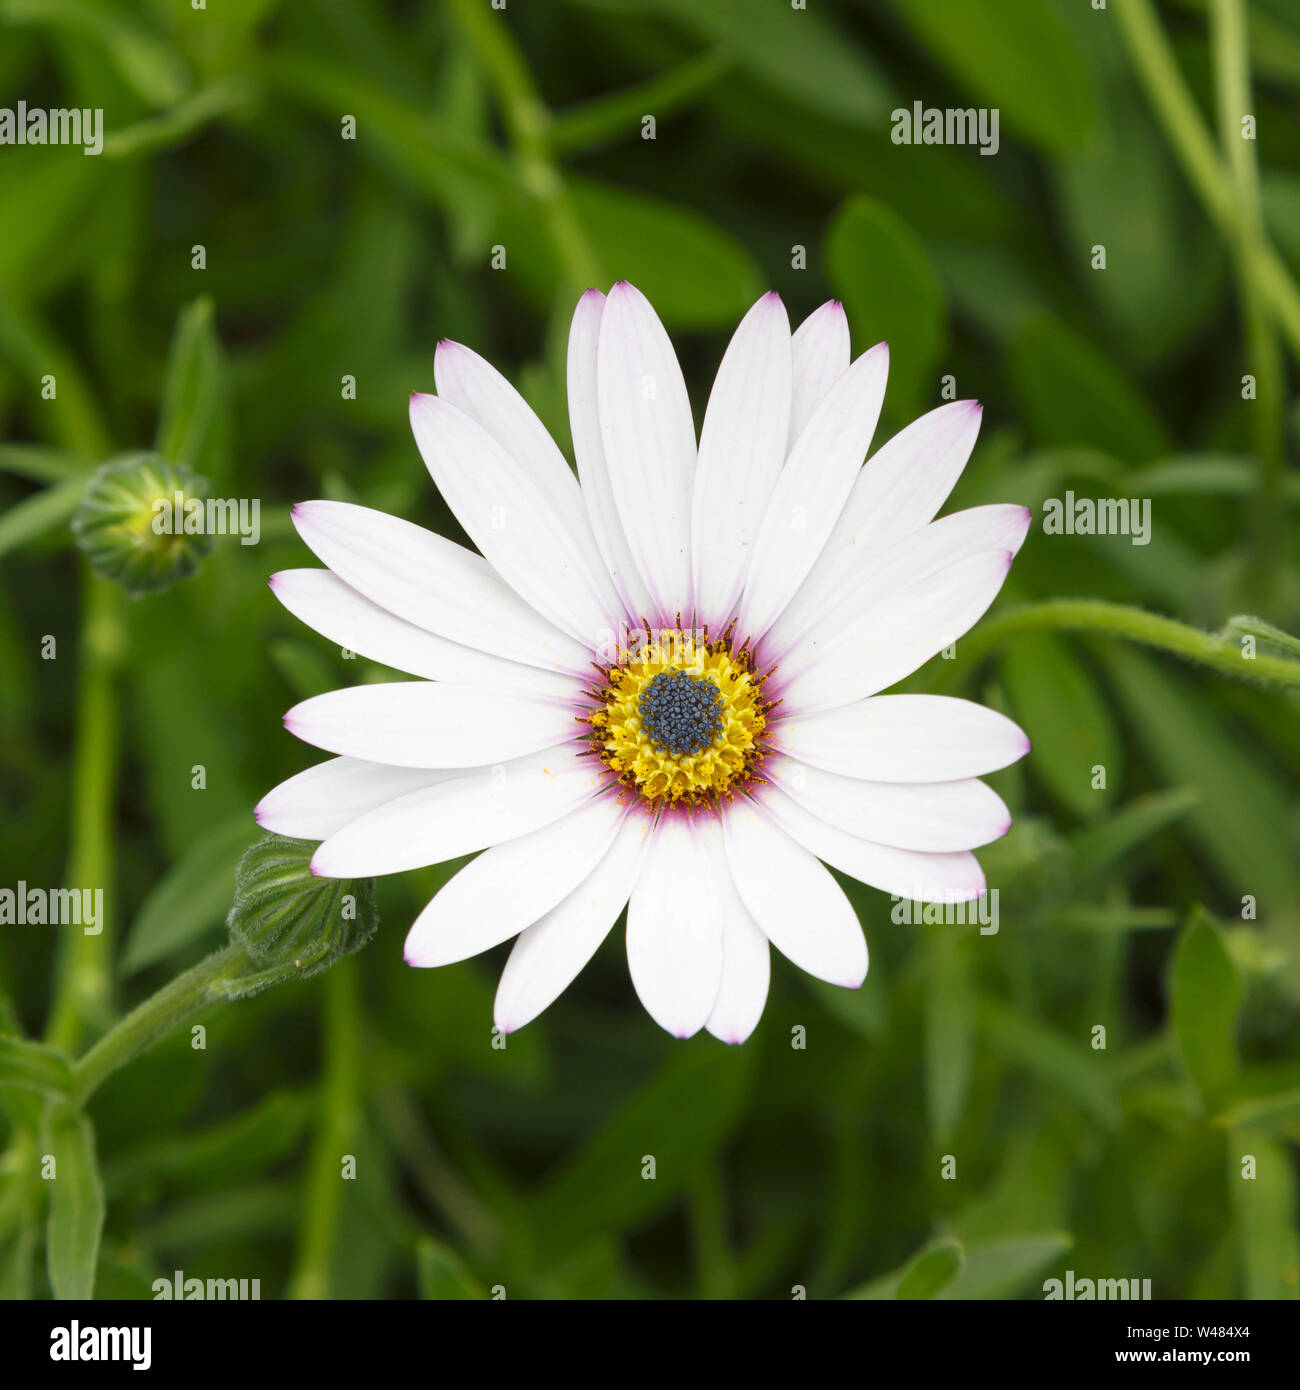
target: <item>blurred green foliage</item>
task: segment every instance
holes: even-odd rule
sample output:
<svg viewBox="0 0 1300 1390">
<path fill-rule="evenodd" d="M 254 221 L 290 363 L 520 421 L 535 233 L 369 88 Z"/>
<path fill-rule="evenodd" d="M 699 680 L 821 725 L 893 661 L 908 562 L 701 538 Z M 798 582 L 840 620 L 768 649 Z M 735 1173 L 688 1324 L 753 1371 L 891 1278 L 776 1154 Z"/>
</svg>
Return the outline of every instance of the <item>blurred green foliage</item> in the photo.
<svg viewBox="0 0 1300 1390">
<path fill-rule="evenodd" d="M 3 884 L 102 884 L 109 904 L 103 935 L 57 940 L 51 928 L 5 926 L 0 949 L 0 1294 L 148 1297 L 155 1277 L 260 1277 L 264 1296 L 547 1297 L 1036 1297 L 1049 1276 L 1150 1277 L 1157 1297 L 1297 1297 L 1296 1146 L 1300 1141 L 1300 725 L 1295 684 L 1240 681 L 1097 631 L 997 628 L 1016 604 L 1072 595 L 1150 609 L 1209 633 L 1246 611 L 1274 625 L 1229 629 L 1219 668 L 1246 631 L 1277 661 L 1300 622 L 1295 340 L 1286 318 L 1300 264 L 1300 13 L 1285 0 L 1170 2 L 1155 32 L 1212 143 L 1247 42 L 1258 140 L 1210 160 L 1227 202 L 1199 184 L 1173 117 L 1152 104 L 1146 0 L 892 0 L 793 7 L 779 0 L 552 0 L 548 4 L 355 0 L 0 0 L 0 103 L 103 108 L 105 149 L 0 147 L 0 705 Z M 287 521 L 301 497 L 354 498 L 464 538 L 429 484 L 407 431 L 407 393 L 430 388 L 434 343 L 458 338 L 504 367 L 566 447 L 563 342 L 577 290 L 624 276 L 648 293 L 676 338 L 698 409 L 731 327 L 761 290 L 776 287 L 797 319 L 830 294 L 846 302 L 858 350 L 885 336 L 895 349 L 886 427 L 938 403 L 944 377 L 985 404 L 983 437 L 952 506 L 1079 496 L 1151 498 L 1152 540 L 1032 533 L 981 639 L 912 679 L 1005 708 L 1035 737 L 1032 756 L 994 779 L 1016 815 L 1013 832 L 981 856 L 1000 897 L 1000 930 L 896 924 L 883 895 L 848 884 L 871 943 L 872 972 L 857 995 L 818 985 L 778 961 L 766 1018 L 745 1048 L 668 1040 L 635 1004 L 617 931 L 560 1004 L 501 1048 L 490 1035 L 497 957 L 426 973 L 401 963 L 404 929 L 455 864 L 378 882 L 379 936 L 354 960 L 210 1014 L 205 1051 L 182 1030 L 110 1077 L 79 1113 L 69 1063 L 117 1018 L 217 946 L 258 796 L 315 758 L 282 731 L 281 712 L 301 696 L 383 674 L 330 648 L 280 610 L 264 586 L 274 569 L 310 563 Z M 67 528 L 89 472 L 113 455 L 148 448 L 207 477 L 213 495 L 261 499 L 261 544 L 220 537 L 197 576 L 135 601 L 88 573 Z M 913 103 L 1000 108 L 1000 152 L 891 142 L 890 110 Z"/>
</svg>

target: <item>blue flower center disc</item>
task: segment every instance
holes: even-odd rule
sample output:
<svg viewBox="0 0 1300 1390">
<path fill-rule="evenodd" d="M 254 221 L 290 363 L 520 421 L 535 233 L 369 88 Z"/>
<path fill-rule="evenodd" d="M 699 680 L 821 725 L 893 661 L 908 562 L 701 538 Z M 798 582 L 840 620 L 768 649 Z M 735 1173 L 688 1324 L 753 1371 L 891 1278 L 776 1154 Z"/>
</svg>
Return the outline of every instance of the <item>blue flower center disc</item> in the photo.
<svg viewBox="0 0 1300 1390">
<path fill-rule="evenodd" d="M 696 755 L 713 743 L 722 729 L 721 693 L 712 681 L 681 671 L 657 673 L 639 696 L 638 709 L 643 729 L 653 744 L 668 753 L 682 755 Z"/>
</svg>

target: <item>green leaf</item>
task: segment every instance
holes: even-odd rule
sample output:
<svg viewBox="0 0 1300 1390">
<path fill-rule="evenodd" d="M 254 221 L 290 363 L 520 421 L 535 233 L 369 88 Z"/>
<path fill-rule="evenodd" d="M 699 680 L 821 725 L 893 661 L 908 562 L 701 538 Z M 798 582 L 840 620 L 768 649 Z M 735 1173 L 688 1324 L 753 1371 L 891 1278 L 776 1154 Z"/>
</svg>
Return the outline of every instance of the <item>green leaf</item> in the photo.
<svg viewBox="0 0 1300 1390">
<path fill-rule="evenodd" d="M 1235 1134 L 1230 1149 L 1228 1179 L 1232 1195 L 1243 1280 L 1242 1296 L 1250 1300 L 1297 1300 L 1300 1296 L 1300 1244 L 1297 1237 L 1297 1194 L 1292 1152 L 1285 1146 L 1265 1140 L 1259 1135 Z M 1255 1177 L 1245 1178 L 1240 1159 L 1249 1153 L 1254 1159 Z"/>
<path fill-rule="evenodd" d="M 1073 873 L 1078 882 L 1087 883 L 1098 873 L 1180 820 L 1200 803 L 1200 794 L 1195 788 L 1175 788 L 1168 791 L 1149 793 L 1130 802 L 1105 821 L 1075 834 L 1070 841 Z"/>
<path fill-rule="evenodd" d="M 894 7 L 933 57 L 972 93 L 999 111 L 1010 127 L 1042 149 L 1054 153 L 1078 146 L 1096 113 L 1088 72 L 1071 35 L 1044 0 L 894 0 Z"/>
<path fill-rule="evenodd" d="M 946 1145 L 957 1128 L 965 1107 L 973 1064 L 974 1042 L 974 993 L 970 957 L 961 940 L 951 932 L 942 930 L 932 936 L 928 956 L 929 970 L 925 985 L 925 1086 L 926 1108 L 932 1132 L 937 1142 Z"/>
<path fill-rule="evenodd" d="M 119 967 L 122 975 L 129 975 L 183 951 L 224 918 L 234 897 L 235 869 L 254 829 L 249 815 L 241 814 L 196 841 L 152 888 L 129 931 Z"/>
<path fill-rule="evenodd" d="M 928 1300 L 938 1297 L 960 1275 L 965 1263 L 964 1249 L 959 1241 L 949 1239 L 917 1258 L 906 1271 L 895 1294 L 895 1298 L 901 1300 Z"/>
<path fill-rule="evenodd" d="M 1220 1116 L 1216 1117 L 1216 1122 L 1235 1129 L 1284 1124 L 1300 1117 L 1300 1087 L 1241 1099 Z"/>
<path fill-rule="evenodd" d="M 104 1198 L 95 1151 L 94 1134 L 89 1118 L 77 1113 L 53 1115 L 46 1128 L 45 1141 L 47 1151 L 54 1161 L 53 1177 L 49 1181 L 49 1213 L 47 1227 L 47 1265 L 51 1287 L 56 1300 L 92 1298 L 104 1215 Z"/>
<path fill-rule="evenodd" d="M 221 982 L 222 992 L 231 998 L 244 998 L 290 978 L 309 978 L 365 946 L 377 930 L 378 918 L 373 896 L 373 880 L 326 879 L 313 874 L 309 865 L 317 844 L 268 833 L 247 849 L 236 868 L 234 901 L 226 920 L 233 941 L 245 947 L 254 959 L 254 967 L 246 976 Z"/>
<path fill-rule="evenodd" d="M 707 1043 L 676 1049 L 662 1069 L 614 1115 L 577 1156 L 542 1189 L 533 1211 L 538 1244 L 552 1259 L 599 1232 L 635 1227 L 672 1200 L 727 1136 L 747 1093 L 755 1053 L 749 1048 L 729 1049 Z M 650 1159 L 654 1164 L 654 1178 L 645 1176 Z"/>
<path fill-rule="evenodd" d="M 304 699 L 338 688 L 340 681 L 329 660 L 318 646 L 298 638 L 285 638 L 271 643 L 268 649 L 270 658 L 296 699 Z"/>
<path fill-rule="evenodd" d="M 978 1015 L 981 1028 L 996 1051 L 1005 1058 L 1034 1074 L 1045 1089 L 1045 1096 L 1067 1097 L 1084 1110 L 1098 1123 L 1107 1128 L 1115 1127 L 1121 1118 L 1120 1107 L 1113 1090 L 1104 1053 L 1092 1050 L 1086 1032 L 1077 1039 L 1069 1038 L 1031 1018 L 985 999 L 981 1004 Z"/>
<path fill-rule="evenodd" d="M 105 1183 L 110 1195 L 159 1178 L 190 1190 L 209 1186 L 227 1188 L 244 1177 L 254 1178 L 295 1149 L 316 1109 L 313 1095 L 275 1091 L 241 1114 L 196 1132 L 157 1137 L 105 1165 Z"/>
<path fill-rule="evenodd" d="M 52 1096 L 65 1096 L 70 1088 L 71 1078 L 69 1064 L 62 1054 L 42 1044 L 6 1033 L 0 1035 L 0 1086 L 16 1086 L 45 1093 Z"/>
<path fill-rule="evenodd" d="M 1229 619 L 1223 630 L 1223 636 L 1227 638 L 1254 637 L 1259 644 L 1288 656 L 1300 657 L 1300 638 L 1260 618 L 1249 615 L 1238 615 Z"/>
<path fill-rule="evenodd" d="M 1261 174 L 1262 208 L 1269 232 L 1296 271 L 1300 274 L 1300 174 L 1289 170 L 1267 170 Z"/>
<path fill-rule="evenodd" d="M 0 556 L 37 541 L 55 530 L 65 527 L 79 505 L 83 489 L 83 479 L 73 478 L 49 486 L 12 506 L 0 516 Z M 64 531 L 63 540 L 69 539 Z"/>
<path fill-rule="evenodd" d="M 51 159 L 38 147 L 6 148 L 5 178 L 0 184 L 0 224 L 7 230 L 0 242 L 0 283 L 19 294 L 31 293 L 33 278 L 38 282 L 49 273 L 50 247 L 73 236 L 80 221 L 93 214 L 94 205 L 103 188 L 102 168 L 96 158 Z"/>
<path fill-rule="evenodd" d="M 995 1241 L 966 1245 L 964 1271 L 937 1296 L 943 1299 L 977 1300 L 1010 1298 L 1022 1293 L 1030 1283 L 1057 1264 L 1074 1243 L 1072 1236 L 1062 1231 L 1012 1236 Z"/>
<path fill-rule="evenodd" d="M 0 5 L 0 19 L 10 24 L 54 24 L 96 39 L 124 78 L 141 98 L 156 107 L 173 105 L 182 98 L 189 85 L 189 75 L 183 62 L 171 48 L 120 8 L 117 13 L 86 0 L 4 0 Z"/>
<path fill-rule="evenodd" d="M 746 245 L 687 207 L 593 180 L 574 178 L 569 187 L 576 219 L 591 243 L 607 283 L 626 278 L 645 293 L 666 325 L 680 329 L 731 325 L 753 302 L 765 287 L 761 270 Z M 536 234 L 536 211 L 531 205 L 515 203 L 511 207 L 510 264 L 525 277 L 539 304 L 549 307 L 558 275 L 547 240 Z"/>
<path fill-rule="evenodd" d="M 885 203 L 863 196 L 854 196 L 839 210 L 827 234 L 825 251 L 828 279 L 844 303 L 859 350 L 883 339 L 890 344 L 889 400 L 893 413 L 905 415 L 913 414 L 925 395 L 946 342 L 946 312 L 942 294 L 924 252 L 912 231 Z"/>
<path fill-rule="evenodd" d="M 1028 763 L 1050 793 L 1068 810 L 1086 820 L 1102 814 L 1112 799 L 1121 780 L 1120 740 L 1111 715 L 1088 669 L 1076 659 L 1066 642 L 1051 634 L 1033 634 L 1022 637 L 1007 649 L 1000 670 L 1016 720 L 1026 729 L 1033 743 Z M 1103 768 L 1104 786 L 1094 788 L 1095 768 Z"/>
<path fill-rule="evenodd" d="M 671 0 L 671 9 L 703 37 L 720 44 L 761 81 L 795 98 L 806 106 L 860 126 L 874 127 L 882 123 L 895 98 L 888 79 L 862 46 L 849 41 L 828 16 L 832 12 L 809 7 L 797 11 L 787 4 L 753 4 L 751 0 L 712 0 L 703 6 L 692 0 Z"/>
<path fill-rule="evenodd" d="M 1170 995 L 1170 1024 L 1184 1067 L 1197 1088 L 1207 1112 L 1214 1115 L 1229 1097 L 1238 1069 L 1236 1026 L 1242 991 L 1238 973 L 1218 928 L 1202 910 L 1193 914 L 1179 941 L 1173 962 Z"/>
<path fill-rule="evenodd" d="M 926 1300 L 939 1297 L 963 1271 L 966 1254 L 960 1240 L 943 1238 L 928 1245 L 903 1266 L 889 1274 L 861 1286 L 843 1295 L 845 1299 L 874 1301 L 891 1299 Z"/>
<path fill-rule="evenodd" d="M 706 5 L 690 0 L 638 0 L 630 9 L 675 19 L 701 39 L 719 46 L 753 77 L 806 107 L 860 127 L 879 127 L 896 99 L 888 78 L 860 44 L 853 43 L 829 16 L 830 8 L 803 7 L 797 10 L 787 3 L 769 4 L 743 0 L 711 0 Z M 621 0 L 583 0 L 591 8 L 623 13 L 630 7 Z"/>
<path fill-rule="evenodd" d="M 1099 654 L 1149 763 L 1168 780 L 1198 790 L 1201 803 L 1188 813 L 1187 824 L 1208 862 L 1235 892 L 1256 898 L 1260 919 L 1289 919 L 1300 896 L 1300 880 L 1286 828 L 1290 815 L 1290 797 L 1270 767 L 1211 711 L 1184 673 L 1175 679 L 1151 657 L 1118 645 Z"/>
<path fill-rule="evenodd" d="M 482 1300 L 488 1298 L 488 1292 L 455 1251 L 443 1243 L 425 1235 L 420 1238 L 416 1249 L 418 1285 L 421 1299 L 429 1300 Z"/>
<path fill-rule="evenodd" d="M 1143 366 L 1177 352 L 1195 333 L 1222 295 L 1224 257 L 1211 227 L 1201 215 L 1139 87 L 1117 26 L 1097 23 L 1098 14 L 1077 6 L 1071 16 L 1081 57 L 1093 68 L 1092 79 L 1102 98 L 1082 146 L 1054 163 L 1052 168 L 1062 212 L 1066 259 L 1075 282 L 1097 305 L 1112 328 L 1117 350 Z M 1104 269 L 1093 265 L 1098 246 L 1104 248 Z"/>
<path fill-rule="evenodd" d="M 222 453 L 227 425 L 223 353 L 215 332 L 213 303 L 207 295 L 197 298 L 179 313 L 166 369 L 156 442 L 157 451 L 166 459 L 209 475 L 221 473 Z"/>
<path fill-rule="evenodd" d="M 1042 314 L 1026 322 L 1011 344 L 1006 364 L 1010 380 L 1037 443 L 1044 446 L 1091 446 L 1134 465 L 1170 453 L 1171 442 L 1162 421 L 1114 363 L 1102 352 L 1058 320 Z"/>
</svg>

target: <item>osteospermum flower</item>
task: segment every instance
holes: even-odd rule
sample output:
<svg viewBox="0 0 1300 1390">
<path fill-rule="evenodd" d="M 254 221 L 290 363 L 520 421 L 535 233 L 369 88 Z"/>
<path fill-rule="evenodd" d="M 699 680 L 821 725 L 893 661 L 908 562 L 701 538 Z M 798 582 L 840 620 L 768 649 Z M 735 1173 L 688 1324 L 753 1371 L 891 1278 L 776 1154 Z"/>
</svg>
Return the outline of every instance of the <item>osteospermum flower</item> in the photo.
<svg viewBox="0 0 1300 1390">
<path fill-rule="evenodd" d="M 337 755 L 278 786 L 257 807 L 260 824 L 288 836 L 320 840 L 312 870 L 334 878 L 397 873 L 482 850 L 435 895 L 411 927 L 404 952 L 412 966 L 445 966 L 517 937 L 496 992 L 495 1024 L 507 1033 L 534 1018 L 570 984 L 627 906 L 626 950 L 632 981 L 645 1009 L 670 1033 L 743 1041 L 759 1021 L 769 986 L 769 944 L 814 977 L 853 989 L 866 977 L 868 950 L 855 911 L 827 865 L 888 893 L 932 903 L 971 900 L 986 886 L 972 849 L 1007 832 L 1008 809 L 978 778 L 1021 757 L 1029 743 L 1003 715 L 954 697 L 881 693 L 961 636 L 991 604 L 1026 533 L 1030 513 L 1018 506 L 982 506 L 934 520 L 971 453 L 981 414 L 974 401 L 946 404 L 915 421 L 865 461 L 884 396 L 889 355 L 883 342 L 850 363 L 848 324 L 838 303 L 825 303 L 792 334 L 779 297 L 765 294 L 742 320 L 722 360 L 697 440 L 684 380 L 667 334 L 645 297 L 626 283 L 582 296 L 568 339 L 568 397 L 578 478 L 522 396 L 470 348 L 443 341 L 435 357 L 436 394 L 411 397 L 411 428 L 433 480 L 480 553 L 377 510 L 330 500 L 299 504 L 292 515 L 301 537 L 328 568 L 282 571 L 270 583 L 287 609 L 333 642 L 418 679 L 338 690 L 299 703 L 284 720 L 298 738 Z"/>
</svg>

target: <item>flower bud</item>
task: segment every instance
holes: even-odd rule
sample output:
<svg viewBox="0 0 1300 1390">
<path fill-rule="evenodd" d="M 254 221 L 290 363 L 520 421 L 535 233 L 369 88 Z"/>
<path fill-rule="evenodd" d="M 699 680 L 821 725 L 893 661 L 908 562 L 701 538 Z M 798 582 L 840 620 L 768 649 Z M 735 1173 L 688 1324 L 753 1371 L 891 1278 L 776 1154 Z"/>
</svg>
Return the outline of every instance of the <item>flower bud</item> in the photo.
<svg viewBox="0 0 1300 1390">
<path fill-rule="evenodd" d="M 303 978 L 323 971 L 338 960 L 362 948 L 376 932 L 378 919 L 373 897 L 373 881 L 332 879 L 313 875 L 309 864 L 317 844 L 268 833 L 246 850 L 235 872 L 236 895 L 226 921 L 233 943 L 243 946 L 254 960 L 250 973 L 222 987 L 232 997 L 244 997 L 292 978 Z"/>
<path fill-rule="evenodd" d="M 163 589 L 194 572 L 212 543 L 203 523 L 203 503 L 207 493 L 208 481 L 183 465 L 174 464 L 153 453 L 136 453 L 108 461 L 89 478 L 71 523 L 74 539 L 96 573 L 137 595 Z"/>
</svg>

